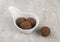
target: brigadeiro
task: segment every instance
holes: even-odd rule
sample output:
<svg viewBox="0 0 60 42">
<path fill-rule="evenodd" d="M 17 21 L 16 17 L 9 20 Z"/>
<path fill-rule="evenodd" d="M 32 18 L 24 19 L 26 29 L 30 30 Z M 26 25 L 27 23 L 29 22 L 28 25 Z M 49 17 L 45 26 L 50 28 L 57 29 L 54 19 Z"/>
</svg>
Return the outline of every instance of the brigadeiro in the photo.
<svg viewBox="0 0 60 42">
<path fill-rule="evenodd" d="M 27 18 L 27 22 L 28 20 L 32 25 L 32 27 L 34 27 L 36 23 L 35 19 L 31 18 Z"/>
<path fill-rule="evenodd" d="M 41 27 L 40 31 L 42 36 L 47 37 L 50 33 L 50 28 L 46 26 L 42 26 L 44 27 Z"/>
<path fill-rule="evenodd" d="M 27 20 L 23 17 L 20 17 L 22 18 L 18 18 L 16 21 L 16 23 L 18 26 L 23 22 Z"/>
<path fill-rule="evenodd" d="M 21 23 L 20 26 L 22 29 L 31 29 L 32 26 L 30 22 L 26 21 L 25 21 Z"/>
</svg>

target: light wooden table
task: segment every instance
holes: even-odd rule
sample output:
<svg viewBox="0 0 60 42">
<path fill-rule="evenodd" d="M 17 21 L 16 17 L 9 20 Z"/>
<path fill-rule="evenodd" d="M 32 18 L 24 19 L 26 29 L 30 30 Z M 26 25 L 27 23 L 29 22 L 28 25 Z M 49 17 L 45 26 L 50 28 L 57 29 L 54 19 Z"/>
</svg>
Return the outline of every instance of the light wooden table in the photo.
<svg viewBox="0 0 60 42">
<path fill-rule="evenodd" d="M 60 42 L 60 0 L 0 0 L 0 42 Z M 14 25 L 12 17 L 7 8 L 10 6 L 13 5 L 24 12 L 32 12 L 36 14 L 37 14 L 37 15 L 40 19 L 40 24 L 38 28 L 42 27 L 40 26 L 45 26 L 45 25 L 50 27 L 51 31 L 51 34 L 47 37 L 43 37 L 36 32 L 37 31 L 30 33 L 32 34 L 25 34 L 21 33 L 18 31 L 16 29 L 15 25 Z"/>
</svg>

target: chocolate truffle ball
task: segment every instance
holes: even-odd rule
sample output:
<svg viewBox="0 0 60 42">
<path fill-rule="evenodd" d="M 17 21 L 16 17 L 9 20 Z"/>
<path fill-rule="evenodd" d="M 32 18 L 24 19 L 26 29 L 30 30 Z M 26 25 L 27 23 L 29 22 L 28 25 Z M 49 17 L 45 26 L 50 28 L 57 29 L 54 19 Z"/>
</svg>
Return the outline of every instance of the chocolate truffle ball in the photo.
<svg viewBox="0 0 60 42">
<path fill-rule="evenodd" d="M 44 26 L 44 28 L 43 26 L 40 30 L 42 36 L 46 37 L 50 34 L 50 30 L 49 27 Z"/>
<path fill-rule="evenodd" d="M 20 26 L 22 29 L 31 29 L 32 26 L 30 22 L 26 21 L 25 21 L 21 23 Z"/>
<path fill-rule="evenodd" d="M 36 23 L 35 19 L 31 18 L 27 18 L 27 22 L 28 20 L 32 25 L 34 27 Z"/>
<path fill-rule="evenodd" d="M 18 18 L 16 21 L 16 23 L 18 26 L 23 22 L 27 20 L 23 17 L 20 17 L 22 18 Z"/>
</svg>

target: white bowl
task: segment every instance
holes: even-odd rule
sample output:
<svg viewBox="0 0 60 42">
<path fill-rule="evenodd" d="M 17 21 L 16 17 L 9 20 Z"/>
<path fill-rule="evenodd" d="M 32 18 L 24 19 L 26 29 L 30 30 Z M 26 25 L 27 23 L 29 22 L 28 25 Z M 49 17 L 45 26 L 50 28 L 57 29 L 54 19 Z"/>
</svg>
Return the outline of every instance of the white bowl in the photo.
<svg viewBox="0 0 60 42">
<path fill-rule="evenodd" d="M 14 23 L 18 30 L 19 31 L 23 32 L 24 33 L 30 33 L 36 29 L 37 29 L 37 27 L 39 24 L 39 17 L 33 13 L 26 12 L 22 12 L 13 6 L 12 6 L 8 7 L 8 8 L 11 13 L 12 14 Z M 36 20 L 36 24 L 32 29 L 24 30 L 26 29 L 21 29 L 21 28 L 17 26 L 16 21 L 17 18 L 21 18 L 19 17 L 29 18 L 30 17 L 35 19 Z"/>
</svg>

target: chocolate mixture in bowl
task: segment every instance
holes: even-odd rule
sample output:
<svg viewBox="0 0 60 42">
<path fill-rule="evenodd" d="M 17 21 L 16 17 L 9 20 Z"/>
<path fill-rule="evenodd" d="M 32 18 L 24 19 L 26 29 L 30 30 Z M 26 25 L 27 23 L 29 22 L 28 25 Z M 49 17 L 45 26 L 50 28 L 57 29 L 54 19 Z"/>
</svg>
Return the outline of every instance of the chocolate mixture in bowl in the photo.
<svg viewBox="0 0 60 42">
<path fill-rule="evenodd" d="M 32 18 L 27 18 L 27 19 L 23 17 L 19 18 L 16 20 L 16 23 L 20 28 L 25 29 L 30 29 L 34 27 L 36 23 L 36 21 Z"/>
<path fill-rule="evenodd" d="M 28 20 L 32 25 L 34 27 L 36 23 L 36 21 L 32 18 L 27 18 L 27 22 Z"/>
<path fill-rule="evenodd" d="M 20 19 L 19 17 L 16 21 L 16 24 L 19 26 L 22 22 L 26 21 L 26 19 L 22 17 Z"/>
<path fill-rule="evenodd" d="M 21 23 L 20 26 L 22 29 L 31 29 L 32 26 L 30 22 L 26 21 L 25 21 Z"/>
</svg>

